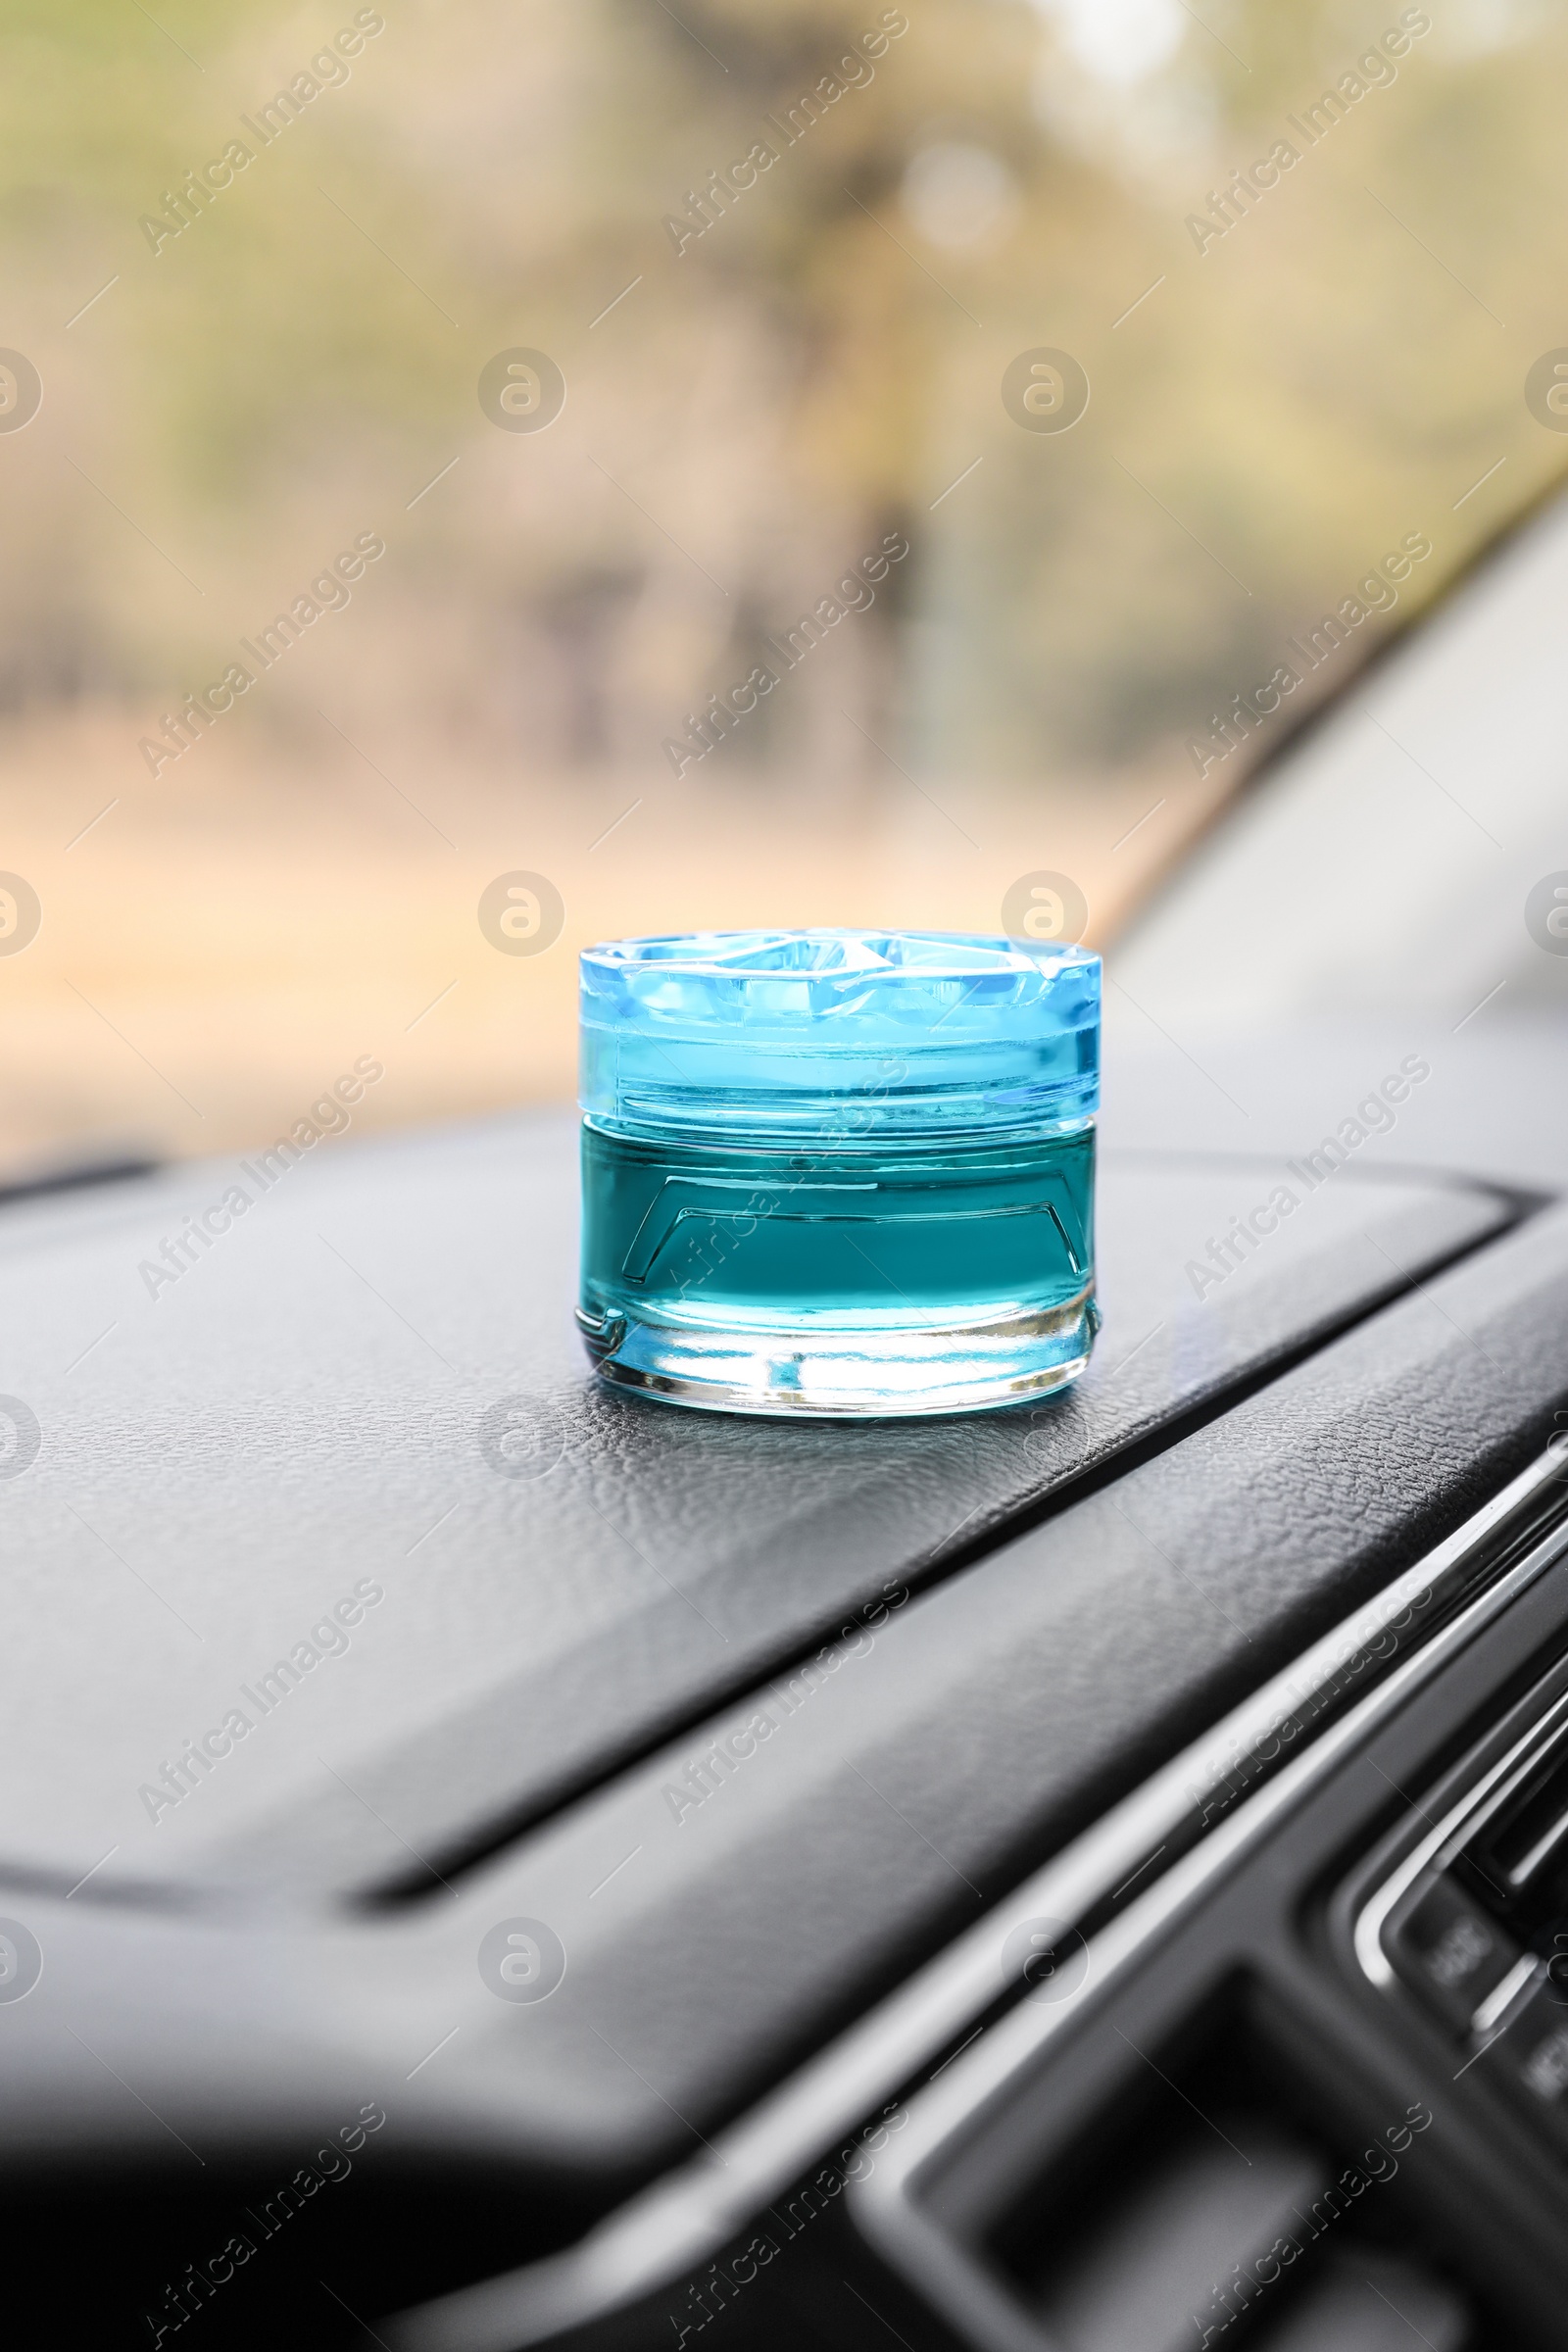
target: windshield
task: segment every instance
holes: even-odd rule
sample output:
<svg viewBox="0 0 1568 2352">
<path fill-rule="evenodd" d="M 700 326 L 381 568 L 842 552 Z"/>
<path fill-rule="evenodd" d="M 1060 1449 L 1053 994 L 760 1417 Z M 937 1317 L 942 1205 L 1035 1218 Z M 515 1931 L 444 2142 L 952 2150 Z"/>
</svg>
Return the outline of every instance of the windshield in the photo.
<svg viewBox="0 0 1568 2352">
<path fill-rule="evenodd" d="M 1559 473 L 1568 446 L 1559 301 L 1568 242 L 1557 187 L 1568 37 L 1548 0 L 934 0 L 846 10 L 821 0 L 486 0 L 467 8 L 18 0 L 0 90 L 0 504 L 8 562 L 0 585 L 0 1000 L 7 1045 L 7 1169 L 110 1151 L 238 1152 L 293 1130 L 354 1071 L 357 1133 L 572 1093 L 577 950 L 630 934 L 824 925 L 1110 941 L 1251 769 Z M 1545 526 L 1505 613 L 1383 675 L 1316 741 L 1129 947 L 1129 967 L 1249 1014 L 1360 992 L 1524 990 L 1523 892 L 1568 858 L 1551 836 L 1551 669 L 1564 564 Z"/>
</svg>

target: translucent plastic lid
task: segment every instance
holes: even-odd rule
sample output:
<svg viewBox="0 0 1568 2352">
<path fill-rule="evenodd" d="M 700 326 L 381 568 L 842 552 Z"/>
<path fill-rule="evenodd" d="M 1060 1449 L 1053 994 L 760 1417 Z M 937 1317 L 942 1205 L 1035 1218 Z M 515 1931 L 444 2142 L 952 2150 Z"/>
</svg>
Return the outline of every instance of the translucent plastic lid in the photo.
<svg viewBox="0 0 1568 2352">
<path fill-rule="evenodd" d="M 627 940 L 597 946 L 581 956 L 581 1108 L 596 1120 L 690 1130 L 858 1133 L 1014 1129 L 1084 1120 L 1098 1105 L 1101 962 L 1082 948 L 989 935 L 814 929 L 697 934 Z"/>
</svg>

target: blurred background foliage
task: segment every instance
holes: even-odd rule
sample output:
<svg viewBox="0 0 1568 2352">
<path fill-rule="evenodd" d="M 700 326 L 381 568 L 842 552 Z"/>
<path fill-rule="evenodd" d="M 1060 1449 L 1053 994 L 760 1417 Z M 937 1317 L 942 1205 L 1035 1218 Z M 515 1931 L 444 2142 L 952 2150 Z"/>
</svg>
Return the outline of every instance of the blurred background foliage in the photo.
<svg viewBox="0 0 1568 2352">
<path fill-rule="evenodd" d="M 45 403 L 25 431 L 0 436 L 0 865 L 29 876 L 46 908 L 38 942 L 0 967 L 14 1158 L 116 1136 L 184 1152 L 253 1142 L 363 1050 L 389 1063 L 376 1117 L 404 1121 L 570 1087 L 572 948 L 598 935 L 706 921 L 891 919 L 993 927 L 1007 884 L 1037 866 L 1078 877 L 1102 939 L 1270 736 L 1199 774 L 1188 743 L 1410 531 L 1435 555 L 1294 701 L 1331 686 L 1554 476 L 1563 452 L 1521 396 L 1530 362 L 1563 340 L 1568 226 L 1557 193 L 1568 30 L 1551 0 L 1433 0 L 1430 29 L 1229 233 L 1199 250 L 1186 220 L 1273 140 L 1402 16 L 1389 0 L 913 0 L 901 10 L 796 0 L 382 0 L 364 47 L 266 148 L 243 125 L 357 18 L 348 0 L 281 10 L 250 0 L 12 0 L 0 90 L 0 339 L 39 368 Z M 137 742 L 368 528 L 389 553 L 182 760 L 150 775 Z M 662 745 L 892 530 L 911 554 L 717 751 L 677 778 Z M 896 26 L 879 56 L 699 237 L 667 225 L 869 32 Z M 473 919 L 483 883 L 514 865 L 550 872 L 569 909 L 564 938 L 538 960 L 495 956 Z M 548 351 L 566 377 L 566 407 L 546 433 L 498 432 L 474 390 L 485 362 L 513 345 Z M 1037 345 L 1072 352 L 1093 393 L 1071 432 L 1020 431 L 999 395 L 1007 362 Z M 142 221 L 235 136 L 258 152 L 196 219 L 154 248 Z"/>
</svg>

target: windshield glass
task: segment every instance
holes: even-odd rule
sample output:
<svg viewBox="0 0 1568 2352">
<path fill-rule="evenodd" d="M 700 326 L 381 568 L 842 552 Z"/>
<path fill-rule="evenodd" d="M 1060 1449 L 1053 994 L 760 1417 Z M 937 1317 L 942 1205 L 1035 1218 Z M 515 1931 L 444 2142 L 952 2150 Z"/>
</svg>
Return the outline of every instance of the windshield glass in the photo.
<svg viewBox="0 0 1568 2352">
<path fill-rule="evenodd" d="M 7 1048 L 6 1170 L 130 1146 L 170 1154 L 243 1151 L 302 1124 L 342 1074 L 368 1066 L 356 1132 L 572 1093 L 577 950 L 627 934 L 829 924 L 1109 941 L 1250 770 L 1557 474 L 1568 452 L 1560 305 L 1568 233 L 1558 189 L 1568 32 L 1546 0 L 570 0 L 283 10 L 234 0 L 16 0 L 0 92 L 0 504 L 8 558 L 0 583 L 0 995 Z M 1546 534 L 1539 566 L 1475 657 L 1497 691 L 1464 702 L 1461 647 L 1366 687 L 1332 786 L 1307 762 L 1265 824 L 1261 806 L 1128 953 L 1247 1012 L 1340 993 L 1490 986 L 1492 890 L 1516 961 L 1524 883 L 1568 860 L 1549 828 L 1549 665 L 1564 591 Z"/>
</svg>

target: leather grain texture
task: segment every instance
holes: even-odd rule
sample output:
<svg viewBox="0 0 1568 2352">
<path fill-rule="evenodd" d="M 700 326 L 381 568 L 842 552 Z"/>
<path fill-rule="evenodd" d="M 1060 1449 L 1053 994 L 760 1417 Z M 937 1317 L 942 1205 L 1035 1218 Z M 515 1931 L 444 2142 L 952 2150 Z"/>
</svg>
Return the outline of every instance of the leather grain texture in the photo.
<svg viewBox="0 0 1568 2352">
<path fill-rule="evenodd" d="M 1054 1408 L 978 1423 L 821 1431 L 698 1419 L 592 1391 L 569 1341 L 570 1130 L 530 1122 L 303 1167 L 172 1289 L 136 1304 L 136 1260 L 212 1180 L 201 1168 L 92 1200 L 28 1205 L 4 1227 L 13 1392 L 36 1397 L 41 1450 L 8 1492 L 7 1902 L 46 1953 L 38 1988 L 1 2013 L 10 2126 L 1 2167 L 93 2148 L 173 2165 L 289 2138 L 325 2104 L 384 2096 L 405 2154 L 463 2149 L 599 2190 L 677 2157 L 1257 1681 L 1472 1509 L 1531 1453 L 1568 1392 L 1568 1215 L 1554 1211 L 1496 1241 L 1497 1200 L 1435 1186 L 1335 1182 L 1200 1304 L 1184 1272 L 1189 1255 L 1270 1188 L 1266 1171 L 1134 1163 L 1108 1177 L 1103 1227 L 1108 1329 L 1091 1381 Z M 383 1595 L 170 1812 L 138 1820 L 135 1783 L 366 1579 Z M 319 1903 L 321 1888 L 416 1868 L 411 1856 L 593 1766 L 598 1785 L 427 1894 L 364 1910 Z M 915 1589 L 964 1516 L 990 1523 L 1100 1461 L 1108 1481 L 1037 1527 Z M 498 1997 L 483 1939 L 528 1919 L 560 1936 L 566 1974 L 539 2003 Z M 526 1383 L 536 1405 L 533 1478 L 494 1472 L 475 1440 L 484 1413 Z M 1115 1455 L 1205 1396 L 1216 1415 L 1114 1477 Z M 1283 1371 L 1281 1353 L 1355 1311 L 1366 1318 Z M 1278 1371 L 1225 1410 L 1228 1387 Z"/>
<path fill-rule="evenodd" d="M 460 1884 L 458 1905 L 427 1897 L 388 1924 L 388 1950 L 426 1973 L 444 1949 L 456 1986 L 460 1955 L 490 1923 L 520 1912 L 549 1920 L 570 1957 L 566 1978 L 550 2001 L 516 2019 L 478 1988 L 463 2010 L 470 2037 L 453 2065 L 484 2076 L 513 2064 L 536 2119 L 618 2146 L 651 2134 L 672 2156 L 801 2058 L 1252 1689 L 1468 1517 L 1538 1452 L 1568 1400 L 1568 1211 L 1558 1210 L 1432 1282 L 1154 1458 L 836 1646 L 811 1675 L 781 1676 Z"/>
<path fill-rule="evenodd" d="M 422 1874 L 549 1810 L 875 1604 L 887 1583 L 916 1583 L 1026 1508 L 1497 1228 L 1507 1213 L 1496 1195 L 1429 1181 L 1362 1183 L 1352 1169 L 1317 1189 L 1234 1271 L 1196 1292 L 1188 1263 L 1271 1191 L 1279 1172 L 1247 1163 L 1109 1161 L 1099 1222 L 1106 1324 L 1091 1371 L 1072 1394 L 1028 1411 L 914 1424 L 796 1426 L 683 1413 L 593 1383 L 573 1331 L 576 1193 L 573 1121 L 549 1115 L 386 1145 L 326 1144 L 263 1187 L 256 1164 L 193 1166 L 95 1193 L 15 1205 L 0 1222 L 0 1387 L 24 1400 L 40 1426 L 38 1458 L 6 1485 L 9 1638 L 0 1664 L 0 1747 L 9 1797 L 3 1854 L 66 1884 L 101 1865 L 101 1885 L 259 1876 L 321 1890 Z M 216 1239 L 164 1252 L 233 1183 L 253 1197 Z"/>
<path fill-rule="evenodd" d="M 1469 1515 L 1537 1451 L 1568 1398 L 1568 1211 L 1557 1210 L 1466 1258 L 1103 1488 L 821 1649 L 813 1665 L 761 1681 L 697 1728 L 431 1894 L 371 1910 L 295 1913 L 273 1893 L 161 1907 L 130 1901 L 106 1866 L 72 1899 L 10 1876 L 6 1905 L 38 1935 L 47 1962 L 36 1991 L 0 2012 L 9 2117 L 0 2171 L 95 2149 L 177 2167 L 169 2132 L 212 2162 L 227 2147 L 283 2146 L 335 2100 L 382 2097 L 406 2160 L 466 2150 L 520 2180 L 546 2177 L 602 2198 L 685 2153 L 1250 1689 Z M 480 1954 L 528 1921 L 559 1937 L 565 1975 L 539 2002 L 500 1998 Z"/>
</svg>

